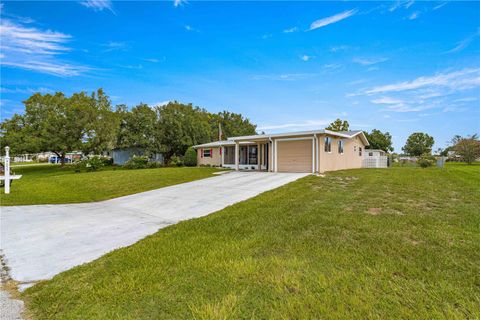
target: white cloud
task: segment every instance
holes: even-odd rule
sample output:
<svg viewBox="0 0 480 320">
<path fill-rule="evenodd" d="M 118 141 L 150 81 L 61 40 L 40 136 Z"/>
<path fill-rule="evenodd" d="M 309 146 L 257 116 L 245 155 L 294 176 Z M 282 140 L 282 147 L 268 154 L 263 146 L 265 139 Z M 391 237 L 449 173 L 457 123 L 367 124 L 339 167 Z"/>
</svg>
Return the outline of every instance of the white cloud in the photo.
<svg viewBox="0 0 480 320">
<path fill-rule="evenodd" d="M 261 130 L 268 130 L 289 129 L 305 129 L 303 130 L 312 129 L 319 129 L 324 126 L 328 125 L 331 121 L 331 120 L 320 119 L 318 120 L 307 120 L 299 122 L 269 125 L 261 125 L 256 129 Z"/>
<path fill-rule="evenodd" d="M 356 9 L 352 9 L 352 10 L 345 11 L 332 16 L 320 19 L 315 21 L 311 24 L 309 29 L 306 31 L 309 31 L 323 27 L 340 21 L 352 16 L 358 11 Z"/>
<path fill-rule="evenodd" d="M 53 90 L 46 88 L 43 87 L 33 88 L 28 87 L 24 88 L 15 87 L 15 88 L 0 87 L 0 92 L 3 93 L 17 93 L 28 94 L 40 92 L 41 93 L 49 93 L 53 92 Z"/>
<path fill-rule="evenodd" d="M 272 37 L 272 34 L 270 33 L 266 33 L 262 35 L 261 38 L 263 39 L 267 39 Z"/>
<path fill-rule="evenodd" d="M 76 65 L 58 60 L 58 56 L 72 50 L 66 45 L 72 38 L 70 35 L 50 30 L 43 30 L 3 18 L 0 23 L 0 36 L 2 40 L 0 46 L 3 56 L 0 64 L 7 67 L 18 68 L 59 76 L 75 76 L 92 69 L 88 67 Z"/>
<path fill-rule="evenodd" d="M 313 77 L 317 75 L 318 74 L 312 73 L 291 73 L 289 74 L 269 75 L 255 75 L 251 78 L 254 80 L 268 80 L 287 81 L 292 81 L 301 80 Z"/>
<path fill-rule="evenodd" d="M 291 28 L 289 28 L 282 31 L 285 33 L 291 33 L 299 31 L 298 27 L 293 27 Z"/>
<path fill-rule="evenodd" d="M 371 65 L 387 61 L 388 60 L 390 60 L 387 58 L 355 58 L 354 57 L 353 62 L 363 65 Z"/>
<path fill-rule="evenodd" d="M 373 94 L 391 92 L 396 92 L 419 89 L 421 88 L 442 87 L 457 91 L 458 90 L 464 90 L 479 86 L 480 84 L 480 68 L 472 68 L 470 69 L 465 69 L 458 71 L 446 73 L 440 73 L 433 76 L 423 76 L 410 81 L 408 81 L 392 84 L 375 87 L 364 92 L 367 94 Z"/>
<path fill-rule="evenodd" d="M 408 20 L 413 20 L 417 19 L 420 15 L 420 12 L 418 11 L 416 11 L 412 13 L 408 18 Z"/>
<path fill-rule="evenodd" d="M 53 75 L 58 76 L 65 76 L 65 77 L 81 75 L 87 71 L 91 70 L 91 68 L 83 66 L 69 65 L 71 64 L 54 63 L 43 61 L 25 60 L 27 61 L 22 62 L 2 61 L 2 65 L 10 67 L 19 68 Z"/>
<path fill-rule="evenodd" d="M 438 5 L 434 7 L 433 6 L 433 10 L 437 10 L 441 8 L 447 4 L 449 2 L 445 2 L 441 3 Z"/>
<path fill-rule="evenodd" d="M 95 11 L 99 11 L 108 10 L 113 13 L 115 14 L 114 10 L 113 9 L 113 5 L 111 1 L 109 0 L 87 0 L 85 1 L 81 1 L 80 4 Z"/>
<path fill-rule="evenodd" d="M 129 48 L 127 43 L 122 41 L 110 41 L 106 43 L 101 46 L 105 47 L 105 52 L 116 51 L 124 51 L 128 49 Z"/>
<path fill-rule="evenodd" d="M 467 37 L 458 43 L 457 46 L 456 46 L 447 52 L 448 53 L 453 53 L 461 51 L 470 45 L 471 42 L 475 40 L 479 35 L 480 37 L 480 28 L 479 28 L 476 33 L 473 34 Z"/>
<path fill-rule="evenodd" d="M 184 4 L 184 3 L 188 3 L 187 2 L 186 0 L 174 0 L 173 3 L 174 6 L 177 7 Z"/>
<path fill-rule="evenodd" d="M 171 100 L 164 100 L 166 101 L 157 102 L 148 104 L 151 108 L 164 106 L 169 104 L 169 103 L 173 101 Z"/>
<path fill-rule="evenodd" d="M 407 1 L 404 6 L 406 9 L 407 9 L 414 4 L 415 1 L 411 0 L 412 1 Z"/>
<path fill-rule="evenodd" d="M 305 61 L 305 62 L 310 60 L 312 57 L 307 55 L 304 55 L 300 57 L 301 59 L 301 60 Z"/>
<path fill-rule="evenodd" d="M 331 52 L 335 52 L 344 51 L 348 49 L 350 47 L 345 45 L 341 45 L 339 46 L 335 46 L 330 48 L 329 51 Z"/>
<path fill-rule="evenodd" d="M 471 96 L 457 96 L 469 92 L 466 90 L 477 90 L 480 85 L 480 68 L 475 69 L 467 69 L 446 73 L 439 73 L 433 76 L 425 76 L 417 78 L 413 80 L 375 87 L 371 89 L 364 90 L 363 93 L 369 95 L 382 95 L 370 100 L 371 103 L 381 105 L 385 108 L 381 111 L 404 112 L 417 112 L 440 107 L 451 106 L 458 102 L 464 102 L 475 101 L 476 98 Z M 456 100 L 452 100 L 452 96 L 457 97 Z"/>
<path fill-rule="evenodd" d="M 185 25 L 184 27 L 186 31 L 193 32 L 199 32 L 199 30 L 189 25 Z"/>
</svg>

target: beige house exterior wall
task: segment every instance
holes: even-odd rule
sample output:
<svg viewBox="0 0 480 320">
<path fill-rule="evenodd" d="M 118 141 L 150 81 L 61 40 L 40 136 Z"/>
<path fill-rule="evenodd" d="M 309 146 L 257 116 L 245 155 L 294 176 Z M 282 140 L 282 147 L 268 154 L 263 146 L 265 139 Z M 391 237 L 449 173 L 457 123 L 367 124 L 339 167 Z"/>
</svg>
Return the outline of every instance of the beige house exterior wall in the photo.
<svg viewBox="0 0 480 320">
<path fill-rule="evenodd" d="M 213 147 L 209 148 L 201 148 L 197 149 L 197 165 L 202 166 L 200 165 L 221 166 L 222 162 L 222 157 L 220 153 L 220 147 Z M 210 157 L 202 157 L 202 154 L 204 149 L 206 150 L 211 149 L 212 151 L 212 156 Z"/>
<path fill-rule="evenodd" d="M 365 148 L 363 141 L 357 136 L 349 139 L 332 136 L 331 152 L 325 152 L 325 135 L 319 135 L 320 153 L 320 168 L 319 172 L 322 173 L 328 171 L 333 171 L 347 169 L 362 168 L 362 163 L 363 155 Z M 342 154 L 338 153 L 338 140 L 344 140 L 344 153 Z M 362 156 L 359 156 L 359 148 L 362 147 Z"/>
</svg>

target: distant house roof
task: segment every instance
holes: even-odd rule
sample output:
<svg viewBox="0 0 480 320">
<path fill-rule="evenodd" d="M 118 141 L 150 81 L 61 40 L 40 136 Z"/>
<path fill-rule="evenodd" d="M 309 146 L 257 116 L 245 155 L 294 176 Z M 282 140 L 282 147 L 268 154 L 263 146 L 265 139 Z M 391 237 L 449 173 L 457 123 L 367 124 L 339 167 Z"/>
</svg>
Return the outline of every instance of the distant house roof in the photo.
<svg viewBox="0 0 480 320">
<path fill-rule="evenodd" d="M 362 130 L 344 131 L 340 131 L 338 132 L 324 129 L 322 130 L 305 131 L 268 134 L 255 135 L 243 136 L 231 137 L 227 140 L 221 141 L 217 141 L 194 146 L 194 148 L 206 148 L 211 147 L 230 146 L 234 145 L 237 140 L 240 144 L 244 144 L 253 143 L 259 140 L 266 140 L 266 139 L 283 137 L 292 136 L 299 136 L 321 134 L 326 134 L 346 138 L 352 138 L 359 135 L 367 147 L 369 143 L 365 135 Z"/>
<path fill-rule="evenodd" d="M 256 140 L 258 140 L 291 136 L 298 136 L 320 134 L 326 134 L 341 137 L 348 138 L 352 138 L 358 135 L 364 140 L 365 144 L 369 145 L 368 141 L 365 135 L 362 130 L 346 131 L 339 131 L 339 132 L 323 129 L 321 130 L 304 131 L 296 132 L 290 132 L 270 134 L 255 135 L 234 137 L 228 138 L 228 140 L 233 141 Z"/>
</svg>

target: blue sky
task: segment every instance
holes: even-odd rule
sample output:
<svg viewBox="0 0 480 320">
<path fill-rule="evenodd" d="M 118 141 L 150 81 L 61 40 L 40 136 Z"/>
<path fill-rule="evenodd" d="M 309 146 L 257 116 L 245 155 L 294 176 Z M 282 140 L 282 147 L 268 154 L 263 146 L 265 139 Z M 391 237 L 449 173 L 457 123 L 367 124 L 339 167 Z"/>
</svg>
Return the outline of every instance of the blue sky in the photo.
<svg viewBox="0 0 480 320">
<path fill-rule="evenodd" d="M 435 148 L 442 147 L 456 134 L 464 135 L 480 132 L 480 2 L 423 2 L 419 1 L 383 2 L 186 2 L 182 1 L 118 2 L 91 0 L 84 2 L 30 2 L 4 1 L 1 5 L 1 118 L 8 118 L 14 113 L 23 113 L 22 101 L 34 92 L 65 92 L 90 91 L 103 87 L 116 105 L 122 103 L 133 106 L 141 102 L 153 105 L 175 100 L 200 106 L 212 112 L 227 110 L 242 113 L 258 125 L 259 131 L 272 132 L 296 131 L 322 128 L 336 118 L 348 119 L 353 129 L 390 131 L 393 136 L 395 151 L 400 152 L 409 133 L 421 131 L 431 134 L 436 140 Z"/>
</svg>

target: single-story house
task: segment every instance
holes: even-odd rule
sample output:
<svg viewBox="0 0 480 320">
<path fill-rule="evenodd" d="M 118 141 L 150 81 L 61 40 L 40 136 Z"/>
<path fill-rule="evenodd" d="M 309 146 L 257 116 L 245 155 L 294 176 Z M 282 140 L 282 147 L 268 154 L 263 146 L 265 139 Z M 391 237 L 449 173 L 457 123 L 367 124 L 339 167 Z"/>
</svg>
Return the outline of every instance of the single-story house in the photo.
<svg viewBox="0 0 480 320">
<path fill-rule="evenodd" d="M 226 167 L 238 170 L 257 170 L 275 172 L 309 172 L 313 173 L 354 168 L 361 168 L 365 147 L 369 145 L 367 138 L 362 131 L 344 131 L 338 132 L 327 130 L 308 131 L 232 137 L 227 140 L 208 143 L 194 146 L 197 151 L 197 165 L 206 165 Z"/>
</svg>

